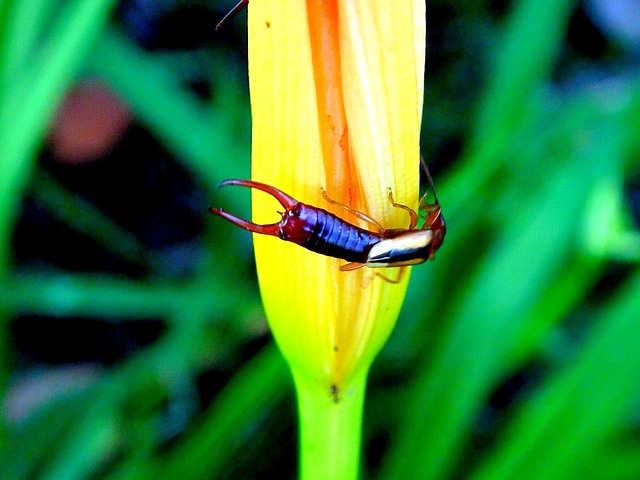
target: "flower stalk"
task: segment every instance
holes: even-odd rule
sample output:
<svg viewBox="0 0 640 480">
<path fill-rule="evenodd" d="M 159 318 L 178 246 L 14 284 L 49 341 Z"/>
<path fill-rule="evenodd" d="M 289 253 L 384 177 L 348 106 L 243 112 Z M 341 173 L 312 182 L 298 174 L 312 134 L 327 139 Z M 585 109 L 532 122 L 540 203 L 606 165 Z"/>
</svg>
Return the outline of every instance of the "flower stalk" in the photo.
<svg viewBox="0 0 640 480">
<path fill-rule="evenodd" d="M 252 179 L 277 187 L 303 202 L 329 210 L 350 222 L 364 226 L 356 216 L 327 202 L 322 196 L 321 187 L 334 200 L 377 219 L 386 228 L 407 228 L 407 212 L 392 206 L 387 197 L 389 188 L 397 201 L 416 209 L 418 201 L 419 169 L 419 133 L 422 105 L 425 43 L 425 1 L 413 0 L 310 0 L 293 2 L 281 0 L 254 0 L 248 8 L 249 74 L 253 122 Z M 292 371 L 298 395 L 301 436 L 301 478 L 358 478 L 361 421 L 367 372 L 374 358 L 390 334 L 402 304 L 409 274 L 398 284 L 387 283 L 367 267 L 345 273 L 338 268 L 344 261 L 316 254 L 273 237 L 255 235 L 254 242 L 259 281 L 265 310 L 275 338 Z M 253 222 L 270 223 L 278 219 L 279 204 L 261 192 L 253 192 Z M 382 274 L 395 279 L 398 269 L 388 269 Z"/>
<path fill-rule="evenodd" d="M 366 382 L 366 370 L 360 374 L 351 380 L 349 394 L 334 392 L 328 399 L 327 392 L 314 383 L 308 383 L 304 377 L 294 377 L 298 399 L 300 430 L 300 465 L 301 479 L 358 479 L 360 458 L 361 428 Z"/>
</svg>

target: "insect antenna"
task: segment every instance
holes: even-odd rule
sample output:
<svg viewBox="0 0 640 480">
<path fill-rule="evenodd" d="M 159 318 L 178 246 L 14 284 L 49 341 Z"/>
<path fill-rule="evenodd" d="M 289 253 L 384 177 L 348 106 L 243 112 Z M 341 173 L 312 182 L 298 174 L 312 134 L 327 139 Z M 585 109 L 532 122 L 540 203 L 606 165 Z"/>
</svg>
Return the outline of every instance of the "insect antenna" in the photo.
<svg viewBox="0 0 640 480">
<path fill-rule="evenodd" d="M 217 32 L 221 26 L 228 20 L 234 16 L 246 6 L 247 6 L 250 0 L 240 0 L 220 21 L 216 26 L 215 29 Z"/>
<path fill-rule="evenodd" d="M 420 161 L 424 171 L 427 177 L 429 184 L 434 196 L 436 206 L 437 205 L 439 205 L 439 202 L 433 180 L 431 176 L 427 165 L 425 160 L 424 160 L 423 156 L 420 156 Z M 427 194 L 428 192 L 424 194 L 423 200 L 426 199 Z M 422 204 L 422 199 L 421 202 Z"/>
</svg>

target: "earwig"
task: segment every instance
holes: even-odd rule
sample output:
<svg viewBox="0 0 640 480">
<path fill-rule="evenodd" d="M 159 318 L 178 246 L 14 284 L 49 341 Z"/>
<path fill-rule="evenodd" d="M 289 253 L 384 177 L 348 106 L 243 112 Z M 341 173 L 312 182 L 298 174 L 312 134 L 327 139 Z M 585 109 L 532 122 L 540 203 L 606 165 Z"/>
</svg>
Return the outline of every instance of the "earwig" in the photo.
<svg viewBox="0 0 640 480">
<path fill-rule="evenodd" d="M 222 182 L 219 186 L 232 185 L 245 186 L 263 191 L 273 196 L 285 209 L 279 222 L 262 225 L 254 223 L 232 215 L 220 208 L 210 208 L 209 211 L 251 232 L 274 236 L 286 241 L 292 242 L 316 253 L 345 260 L 349 262 L 339 267 L 343 271 L 349 271 L 366 266 L 371 268 L 400 267 L 418 264 L 434 259 L 435 253 L 442 243 L 446 232 L 445 221 L 434 190 L 435 204 L 426 203 L 426 193 L 421 199 L 419 209 L 426 212 L 426 220 L 421 228 L 417 229 L 418 213 L 409 207 L 395 202 L 391 190 L 388 191 L 388 197 L 393 206 L 407 211 L 410 217 L 410 226 L 406 229 L 385 229 L 376 221 L 365 214 L 333 200 L 322 190 L 324 198 L 329 202 L 347 210 L 372 226 L 375 230 L 367 230 L 351 223 L 323 209 L 300 202 L 273 186 L 249 180 L 230 179 Z M 395 283 L 400 280 L 383 279 Z"/>
<path fill-rule="evenodd" d="M 215 28 L 216 32 L 224 23 L 235 15 L 239 12 L 249 4 L 249 0 L 240 0 L 220 21 Z"/>
</svg>

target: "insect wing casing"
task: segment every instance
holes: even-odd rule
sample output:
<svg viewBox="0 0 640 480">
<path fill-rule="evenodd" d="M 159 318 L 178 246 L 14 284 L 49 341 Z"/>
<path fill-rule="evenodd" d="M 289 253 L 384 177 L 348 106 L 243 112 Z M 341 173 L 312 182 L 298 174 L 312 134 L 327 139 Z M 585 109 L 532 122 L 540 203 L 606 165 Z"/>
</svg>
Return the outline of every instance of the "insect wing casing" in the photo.
<svg viewBox="0 0 640 480">
<path fill-rule="evenodd" d="M 394 237 L 385 239 L 373 245 L 368 254 L 366 265 L 371 268 L 396 267 L 418 264 L 426 261 L 429 257 L 434 234 L 432 230 L 428 229 L 426 230 L 414 230 L 402 233 Z"/>
</svg>

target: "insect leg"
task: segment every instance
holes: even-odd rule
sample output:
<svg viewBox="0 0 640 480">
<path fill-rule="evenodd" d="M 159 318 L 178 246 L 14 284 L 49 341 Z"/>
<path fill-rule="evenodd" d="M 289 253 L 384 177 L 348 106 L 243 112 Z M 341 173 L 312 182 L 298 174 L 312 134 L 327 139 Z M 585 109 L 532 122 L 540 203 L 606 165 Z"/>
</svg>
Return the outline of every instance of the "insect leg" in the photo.
<svg viewBox="0 0 640 480">
<path fill-rule="evenodd" d="M 380 232 L 385 232 L 386 229 L 383 228 L 380 223 L 375 220 L 367 215 L 361 212 L 339 202 L 330 198 L 325 190 L 321 186 L 322 197 L 328 202 L 332 204 L 340 207 L 348 211 L 362 220 L 372 225 Z"/>
<path fill-rule="evenodd" d="M 392 194 L 392 190 L 389 187 L 388 192 L 388 197 L 394 208 L 400 208 L 408 212 L 410 216 L 410 223 L 409 230 L 414 230 L 418 222 L 418 214 L 412 209 L 404 204 L 396 203 Z"/>
<path fill-rule="evenodd" d="M 339 267 L 339 270 L 344 271 L 351 271 L 364 267 L 365 265 L 364 263 L 354 262 L 349 262 Z"/>
<path fill-rule="evenodd" d="M 392 284 L 396 284 L 400 283 L 404 276 L 406 271 L 407 266 L 402 266 L 404 267 L 399 267 L 398 276 L 394 279 L 392 279 L 379 272 L 375 272 L 375 275 L 387 282 Z"/>
<path fill-rule="evenodd" d="M 379 277 L 385 281 L 392 284 L 396 284 L 400 283 L 403 278 L 406 271 L 407 266 L 403 266 L 398 268 L 398 274 L 396 278 L 392 279 L 381 273 L 376 271 L 375 275 Z M 356 262 L 349 262 L 339 267 L 339 270 L 344 271 L 352 271 L 361 268 L 365 266 L 365 264 Z"/>
<path fill-rule="evenodd" d="M 441 208 L 439 204 L 426 204 L 420 208 L 425 211 L 426 215 L 426 219 L 422 229 L 429 228 L 437 221 L 441 214 Z"/>
</svg>

